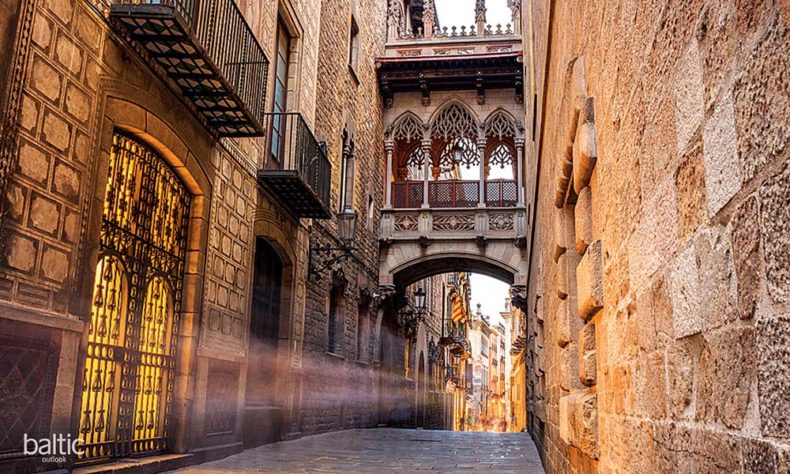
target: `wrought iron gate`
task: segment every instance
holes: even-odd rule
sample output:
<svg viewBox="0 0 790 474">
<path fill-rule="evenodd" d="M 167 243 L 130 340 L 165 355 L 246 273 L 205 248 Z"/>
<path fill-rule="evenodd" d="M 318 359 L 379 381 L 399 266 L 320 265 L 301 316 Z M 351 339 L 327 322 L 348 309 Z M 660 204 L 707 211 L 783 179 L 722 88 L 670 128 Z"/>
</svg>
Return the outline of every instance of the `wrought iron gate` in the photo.
<svg viewBox="0 0 790 474">
<path fill-rule="evenodd" d="M 115 133 L 106 188 L 100 247 L 101 251 L 96 273 L 83 385 L 79 435 L 83 440 L 82 462 L 158 452 L 166 449 L 183 278 L 190 196 L 171 168 L 150 148 L 128 136 Z"/>
</svg>

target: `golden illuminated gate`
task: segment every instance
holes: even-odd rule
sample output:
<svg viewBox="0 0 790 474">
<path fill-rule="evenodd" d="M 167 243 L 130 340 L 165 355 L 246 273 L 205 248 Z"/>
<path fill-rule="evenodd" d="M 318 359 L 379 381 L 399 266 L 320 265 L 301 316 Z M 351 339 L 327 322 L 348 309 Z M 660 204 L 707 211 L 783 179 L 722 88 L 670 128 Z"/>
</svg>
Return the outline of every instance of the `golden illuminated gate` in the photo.
<svg viewBox="0 0 790 474">
<path fill-rule="evenodd" d="M 174 373 L 177 329 L 180 310 L 190 196 L 171 168 L 147 146 L 126 135 L 114 134 L 105 196 L 99 259 L 96 273 L 83 382 L 79 435 L 83 442 L 81 460 L 86 461 L 158 452 L 166 449 Z"/>
</svg>

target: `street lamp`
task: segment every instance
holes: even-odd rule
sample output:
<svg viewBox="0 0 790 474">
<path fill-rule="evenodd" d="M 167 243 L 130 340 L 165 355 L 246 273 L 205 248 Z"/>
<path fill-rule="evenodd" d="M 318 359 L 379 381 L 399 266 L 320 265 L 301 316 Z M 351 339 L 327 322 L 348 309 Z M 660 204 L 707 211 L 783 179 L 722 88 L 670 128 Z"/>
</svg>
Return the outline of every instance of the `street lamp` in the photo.
<svg viewBox="0 0 790 474">
<path fill-rule="evenodd" d="M 335 264 L 346 259 L 352 258 L 353 242 L 355 238 L 358 215 L 356 211 L 347 208 L 337 215 L 337 226 L 339 239 L 341 242 L 341 247 L 333 247 L 329 244 L 312 246 L 310 248 L 309 264 L 308 266 L 309 274 L 313 276 L 317 279 L 321 279 L 321 273 Z M 314 257 L 326 259 L 319 266 Z"/>
<path fill-rule="evenodd" d="M 337 216 L 338 232 L 341 239 L 346 247 L 350 247 L 355 238 L 358 216 L 356 212 L 350 209 L 346 209 Z"/>
<path fill-rule="evenodd" d="M 421 287 L 416 290 L 414 294 L 415 304 L 418 310 L 425 310 L 425 304 L 426 294 L 423 288 Z"/>
</svg>

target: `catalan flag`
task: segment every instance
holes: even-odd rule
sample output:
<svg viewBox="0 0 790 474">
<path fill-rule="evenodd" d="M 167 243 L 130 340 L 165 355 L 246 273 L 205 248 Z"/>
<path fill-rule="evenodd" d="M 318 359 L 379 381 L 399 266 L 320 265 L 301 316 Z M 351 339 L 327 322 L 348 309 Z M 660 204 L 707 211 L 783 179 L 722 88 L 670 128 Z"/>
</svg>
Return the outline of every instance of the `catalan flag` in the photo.
<svg viewBox="0 0 790 474">
<path fill-rule="evenodd" d="M 455 322 L 461 321 L 464 317 L 464 311 L 459 297 L 456 294 L 453 299 L 453 306 L 452 321 Z"/>
</svg>

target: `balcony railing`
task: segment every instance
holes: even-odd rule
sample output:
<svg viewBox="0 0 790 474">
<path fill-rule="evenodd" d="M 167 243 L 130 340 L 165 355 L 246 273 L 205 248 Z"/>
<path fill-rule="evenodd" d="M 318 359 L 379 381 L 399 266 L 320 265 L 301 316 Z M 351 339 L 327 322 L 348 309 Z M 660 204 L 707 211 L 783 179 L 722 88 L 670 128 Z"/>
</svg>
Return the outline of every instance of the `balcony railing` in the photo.
<svg viewBox="0 0 790 474">
<path fill-rule="evenodd" d="M 110 7 L 110 20 L 145 58 L 174 82 L 207 126 L 215 130 L 219 136 L 262 136 L 264 129 L 262 124 L 268 69 L 268 59 L 234 0 L 115 0 Z"/>
<path fill-rule="evenodd" d="M 263 114 L 266 133 L 264 160 L 258 174 L 259 183 L 277 196 L 298 218 L 309 218 L 326 219 L 331 216 L 330 206 L 331 166 L 322 143 L 318 141 L 300 114 L 296 113 Z"/>
<path fill-rule="evenodd" d="M 393 207 L 398 208 L 414 208 L 421 207 L 423 200 L 423 195 L 424 183 L 421 181 L 392 182 L 392 191 Z"/>
<path fill-rule="evenodd" d="M 434 208 L 477 207 L 479 200 L 479 181 L 465 181 L 453 180 L 451 181 L 433 181 L 429 182 L 429 206 Z"/>
<path fill-rule="evenodd" d="M 485 182 L 486 196 L 486 205 L 490 207 L 515 207 L 518 201 L 518 193 L 517 182 L 514 180 L 491 180 Z"/>
<path fill-rule="evenodd" d="M 428 207 L 435 209 L 452 208 L 471 208 L 478 207 L 480 198 L 479 193 L 480 181 L 462 180 L 428 181 Z M 516 180 L 497 180 L 484 181 L 485 197 L 485 203 L 487 207 L 516 207 L 518 200 L 518 185 Z M 419 181 L 392 182 L 392 207 L 398 209 L 421 208 L 424 201 L 424 182 Z"/>
</svg>

